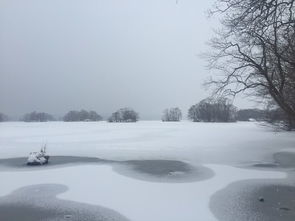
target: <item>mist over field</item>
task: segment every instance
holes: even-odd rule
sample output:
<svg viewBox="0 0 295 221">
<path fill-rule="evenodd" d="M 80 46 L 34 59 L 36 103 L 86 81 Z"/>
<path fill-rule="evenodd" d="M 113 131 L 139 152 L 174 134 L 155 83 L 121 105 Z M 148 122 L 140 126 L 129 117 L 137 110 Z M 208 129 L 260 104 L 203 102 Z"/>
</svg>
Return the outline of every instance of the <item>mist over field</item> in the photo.
<svg viewBox="0 0 295 221">
<path fill-rule="evenodd" d="M 184 0 L 49 0 L 0 0 L 0 221 L 252 221 L 295 221 L 295 215 L 295 45 L 295 0 L 212 0 L 206 1 Z"/>
<path fill-rule="evenodd" d="M 141 113 L 142 119 L 160 119 L 163 109 L 170 106 L 178 106 L 185 111 L 193 104 L 208 96 L 202 84 L 210 75 L 205 62 L 199 55 L 209 49 L 206 43 L 212 35 L 217 23 L 214 19 L 208 19 L 206 13 L 214 1 L 199 2 L 195 1 L 180 1 L 166 0 L 161 2 L 154 0 L 137 2 L 132 0 L 122 1 L 89 0 L 85 1 L 38 1 L 2 0 L 0 10 L 0 24 L 1 28 L 0 47 L 0 72 L 1 76 L 0 87 L 0 111 L 17 119 L 26 113 L 33 111 L 46 112 L 61 118 L 69 110 L 95 110 L 106 117 L 120 107 L 131 107 Z M 252 107 L 253 103 L 239 99 L 236 104 L 240 107 Z"/>
</svg>

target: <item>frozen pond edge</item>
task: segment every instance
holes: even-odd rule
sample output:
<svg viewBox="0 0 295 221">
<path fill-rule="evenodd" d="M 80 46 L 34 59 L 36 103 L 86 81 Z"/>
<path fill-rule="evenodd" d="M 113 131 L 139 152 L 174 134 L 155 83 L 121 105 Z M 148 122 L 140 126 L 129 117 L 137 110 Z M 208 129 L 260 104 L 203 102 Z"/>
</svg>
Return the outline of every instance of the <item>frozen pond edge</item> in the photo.
<svg viewBox="0 0 295 221">
<path fill-rule="evenodd" d="M 172 160 L 140 160 L 118 161 L 105 160 L 103 159 L 88 157 L 60 156 L 51 156 L 48 164 L 40 166 L 28 166 L 25 164 L 26 158 L 16 158 L 0 159 L 0 171 L 30 171 L 51 169 L 60 167 L 73 166 L 87 164 L 92 164 L 99 165 L 106 164 L 111 166 L 114 171 L 122 175 L 137 179 L 153 182 L 169 182 L 173 183 L 184 182 L 194 182 L 209 179 L 214 176 L 214 172 L 210 169 L 200 165 L 196 166 L 193 166 L 185 162 Z"/>
</svg>

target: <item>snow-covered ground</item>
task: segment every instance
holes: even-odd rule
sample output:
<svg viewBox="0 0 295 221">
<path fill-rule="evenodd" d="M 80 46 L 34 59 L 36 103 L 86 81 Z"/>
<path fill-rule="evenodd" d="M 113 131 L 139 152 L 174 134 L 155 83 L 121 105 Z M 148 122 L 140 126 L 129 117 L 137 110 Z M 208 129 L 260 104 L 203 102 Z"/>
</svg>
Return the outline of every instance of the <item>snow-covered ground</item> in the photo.
<svg viewBox="0 0 295 221">
<path fill-rule="evenodd" d="M 47 143 L 49 151 L 51 155 L 61 155 L 94 156 L 101 158 L 120 160 L 137 159 L 168 159 L 187 160 L 191 162 L 204 163 L 232 163 L 244 161 L 258 161 L 264 158 L 271 157 L 271 153 L 286 150 L 294 150 L 294 144 L 295 138 L 292 132 L 276 132 L 272 129 L 263 127 L 251 122 L 239 123 L 218 123 L 168 122 L 164 123 L 159 121 L 140 121 L 135 123 L 80 122 L 76 123 L 53 122 L 41 123 L 24 123 L 20 122 L 12 123 L 0 123 L 0 158 L 27 156 L 30 151 L 39 151 L 42 144 Z"/>
<path fill-rule="evenodd" d="M 78 166 L 55 169 L 46 171 L 18 172 L 0 172 L 1 183 L 0 196 L 5 195 L 23 186 L 38 184 L 64 184 L 70 189 L 57 197 L 64 199 L 91 204 L 98 205 L 113 209 L 133 221 L 177 221 L 181 220 L 190 221 L 203 220 L 210 221 L 216 220 L 208 208 L 210 196 L 217 191 L 225 187 L 232 182 L 240 179 L 271 178 L 285 178 L 285 174 L 277 172 L 262 172 L 250 170 L 237 169 L 229 166 L 213 165 L 205 165 L 215 171 L 216 175 L 211 179 L 204 181 L 189 183 L 174 184 L 166 183 L 154 183 L 141 181 L 122 176 L 113 172 L 109 166 L 96 166 Z"/>
<path fill-rule="evenodd" d="M 200 181 L 179 183 L 158 183 L 134 179 L 115 172 L 110 165 L 73 165 L 65 167 L 32 171 L 0 171 L 0 197 L 4 196 L 21 187 L 29 185 L 53 183 L 66 185 L 69 190 L 57 196 L 60 198 L 102 206 L 116 211 L 133 221 L 174 221 L 216 220 L 209 209 L 210 196 L 217 191 L 238 180 L 257 179 L 286 179 L 286 172 L 246 169 L 235 167 L 244 163 L 270 161 L 273 153 L 281 151 L 294 151 L 295 136 L 290 132 L 276 132 L 271 129 L 259 126 L 254 123 L 232 123 L 228 124 L 218 123 L 214 124 L 185 122 L 175 123 L 167 123 L 152 121 L 143 121 L 136 123 L 119 124 L 102 122 L 94 123 L 87 122 L 77 123 L 50 122 L 46 123 L 0 123 L 0 158 L 22 157 L 27 156 L 30 151 L 38 151 L 42 143 L 48 143 L 48 153 L 52 155 L 91 156 L 114 160 L 149 159 L 170 159 L 188 162 L 193 165 L 201 165 L 210 169 L 215 173 L 212 178 Z"/>
</svg>

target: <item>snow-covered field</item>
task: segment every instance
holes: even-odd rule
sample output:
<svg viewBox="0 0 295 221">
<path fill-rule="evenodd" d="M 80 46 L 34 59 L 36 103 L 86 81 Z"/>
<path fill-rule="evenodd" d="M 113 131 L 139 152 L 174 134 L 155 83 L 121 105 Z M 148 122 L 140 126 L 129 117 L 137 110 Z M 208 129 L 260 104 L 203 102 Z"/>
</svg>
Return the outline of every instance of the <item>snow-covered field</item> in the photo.
<svg viewBox="0 0 295 221">
<path fill-rule="evenodd" d="M 292 132 L 276 132 L 271 129 L 260 126 L 254 123 L 214 123 L 194 123 L 190 122 L 166 123 L 155 121 L 141 121 L 137 123 L 117 123 L 95 122 L 69 123 L 59 122 L 37 123 L 0 123 L 0 158 L 26 157 L 30 151 L 38 151 L 43 143 L 47 143 L 49 155 L 89 156 L 112 160 L 132 160 L 155 159 L 183 161 L 196 166 L 201 165 L 210 169 L 214 172 L 214 176 L 205 180 L 177 183 L 163 183 L 144 181 L 118 174 L 110 165 L 76 165 L 32 171 L 0 171 L 0 197 L 7 195 L 15 190 L 24 186 L 39 184 L 62 184 L 68 187 L 68 191 L 59 194 L 58 198 L 102 206 L 116 211 L 130 220 L 137 221 L 174 221 L 216 220 L 209 208 L 210 197 L 217 191 L 236 181 L 252 179 L 284 179 L 288 175 L 283 171 L 260 170 L 240 168 L 241 166 L 259 162 L 271 162 L 273 153 L 284 151 L 295 151 L 295 138 Z"/>
<path fill-rule="evenodd" d="M 51 155 L 62 155 L 95 156 L 101 158 L 121 160 L 132 159 L 170 159 L 187 160 L 191 162 L 202 163 L 224 163 L 226 164 L 236 162 L 261 160 L 262 157 L 270 157 L 272 152 L 276 152 L 284 150 L 294 150 L 294 143 L 295 139 L 293 133 L 285 132 L 276 132 L 269 128 L 262 127 L 254 123 L 203 123 L 183 122 L 175 123 L 169 122 L 165 123 L 158 121 L 140 121 L 136 123 L 119 123 L 95 122 L 69 123 L 59 122 L 37 123 L 0 123 L 0 154 L 1 158 L 27 156 L 29 152 L 39 150 L 42 144 L 47 143 L 49 151 Z"/>
</svg>

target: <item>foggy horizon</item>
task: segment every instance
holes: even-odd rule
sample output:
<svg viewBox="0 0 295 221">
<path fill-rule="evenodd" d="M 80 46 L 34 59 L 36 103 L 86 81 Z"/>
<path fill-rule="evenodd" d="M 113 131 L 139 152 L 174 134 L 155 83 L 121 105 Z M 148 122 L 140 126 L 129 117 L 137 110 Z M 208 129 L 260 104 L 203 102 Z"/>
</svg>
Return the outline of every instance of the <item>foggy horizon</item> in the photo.
<svg viewBox="0 0 295 221">
<path fill-rule="evenodd" d="M 295 0 L 266 1 L 262 0 L 212 0 L 206 1 L 180 0 L 0 0 L 0 221 L 177 221 L 247 221 L 252 220 L 295 221 L 295 86 Z"/>
<path fill-rule="evenodd" d="M 210 95 L 210 91 L 206 91 L 202 85 L 211 74 L 206 68 L 206 62 L 198 55 L 209 50 L 207 43 L 212 36 L 216 23 L 206 17 L 206 12 L 211 6 L 214 1 L 199 2 L 190 0 L 186 1 L 167 0 L 159 2 L 155 0 L 137 2 L 132 0 L 122 2 L 113 0 L 109 1 L 98 0 L 76 1 L 45 1 L 29 0 L 24 2 L 19 0 L 5 0 L 1 2 L 0 13 L 0 25 L 1 29 L 0 42 L 0 100 L 0 112 L 17 119 L 26 113 L 34 111 L 46 112 L 60 118 L 69 110 L 93 110 L 105 117 L 122 107 L 131 107 L 140 114 L 140 119 L 160 119 L 162 112 L 165 108 L 178 107 L 183 111 L 184 119 L 189 107 Z M 233 103 L 240 108 L 253 107 L 254 103 L 244 99 L 239 98 Z"/>
</svg>

